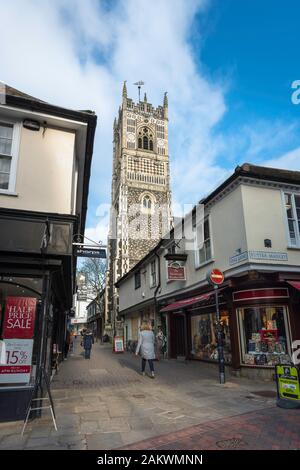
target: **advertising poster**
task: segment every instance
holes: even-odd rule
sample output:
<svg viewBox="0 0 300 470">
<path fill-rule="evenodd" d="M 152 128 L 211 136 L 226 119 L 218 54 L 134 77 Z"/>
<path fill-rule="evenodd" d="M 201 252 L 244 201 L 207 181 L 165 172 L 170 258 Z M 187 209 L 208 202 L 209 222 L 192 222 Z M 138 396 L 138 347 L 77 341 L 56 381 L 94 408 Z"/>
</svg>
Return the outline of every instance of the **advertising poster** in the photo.
<svg viewBox="0 0 300 470">
<path fill-rule="evenodd" d="M 283 365 L 276 365 L 276 373 L 278 385 L 278 391 L 280 398 L 288 399 L 296 401 L 300 401 L 300 387 L 298 371 L 296 367 L 289 366 Z"/>
<path fill-rule="evenodd" d="M 29 297 L 7 297 L 6 303 L 3 330 L 3 339 L 29 339 L 33 338 L 34 332 L 35 319 L 37 299 Z"/>
<path fill-rule="evenodd" d="M 0 365 L 0 384 L 15 383 L 29 383 L 30 379 L 31 369 L 32 356 L 33 344 L 33 340 L 23 339 L 6 339 L 4 340 L 6 352 L 6 365 Z"/>
<path fill-rule="evenodd" d="M 115 337 L 114 340 L 114 352 L 119 353 L 123 353 L 124 351 L 124 342 L 123 337 Z"/>
</svg>

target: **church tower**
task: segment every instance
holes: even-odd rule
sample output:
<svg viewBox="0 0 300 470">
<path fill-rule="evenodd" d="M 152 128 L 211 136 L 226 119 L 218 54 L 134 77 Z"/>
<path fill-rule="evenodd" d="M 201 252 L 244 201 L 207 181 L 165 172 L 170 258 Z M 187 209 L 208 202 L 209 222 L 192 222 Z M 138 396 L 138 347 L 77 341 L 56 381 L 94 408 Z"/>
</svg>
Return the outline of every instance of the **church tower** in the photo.
<svg viewBox="0 0 300 470">
<path fill-rule="evenodd" d="M 113 125 L 113 158 L 110 231 L 108 238 L 108 267 L 106 297 L 106 330 L 111 329 L 113 335 L 122 326 L 118 317 L 118 299 L 117 290 L 114 285 L 117 280 L 125 274 L 154 247 L 162 236 L 168 232 L 171 226 L 171 202 L 168 139 L 168 103 L 167 92 L 164 96 L 163 105 L 155 107 L 147 101 L 146 92 L 143 99 L 136 103 L 127 96 L 126 82 L 124 82 L 122 96 L 122 104 Z"/>
</svg>

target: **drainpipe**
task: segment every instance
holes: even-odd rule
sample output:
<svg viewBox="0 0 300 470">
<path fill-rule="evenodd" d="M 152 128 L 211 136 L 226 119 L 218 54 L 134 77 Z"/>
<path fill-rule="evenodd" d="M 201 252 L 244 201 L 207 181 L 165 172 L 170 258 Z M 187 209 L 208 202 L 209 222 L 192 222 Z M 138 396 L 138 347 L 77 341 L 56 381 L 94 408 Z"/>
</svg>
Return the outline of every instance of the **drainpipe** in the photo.
<svg viewBox="0 0 300 470">
<path fill-rule="evenodd" d="M 157 293 L 161 286 L 161 273 L 160 258 L 156 251 L 155 250 L 155 255 L 158 261 L 158 284 L 155 290 L 154 295 L 154 327 L 155 335 L 157 332 L 157 318 L 158 314 L 157 309 Z"/>
</svg>

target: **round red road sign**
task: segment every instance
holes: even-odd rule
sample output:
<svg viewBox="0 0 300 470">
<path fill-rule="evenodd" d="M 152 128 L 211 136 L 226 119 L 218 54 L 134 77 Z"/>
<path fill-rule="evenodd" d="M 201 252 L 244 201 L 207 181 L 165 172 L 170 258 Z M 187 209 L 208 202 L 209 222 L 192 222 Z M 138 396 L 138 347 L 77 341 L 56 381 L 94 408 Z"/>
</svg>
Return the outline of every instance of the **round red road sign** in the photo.
<svg viewBox="0 0 300 470">
<path fill-rule="evenodd" d="M 224 276 L 223 272 L 218 269 L 214 269 L 210 272 L 209 277 L 210 281 L 214 284 L 217 285 L 221 285 L 224 281 Z"/>
</svg>

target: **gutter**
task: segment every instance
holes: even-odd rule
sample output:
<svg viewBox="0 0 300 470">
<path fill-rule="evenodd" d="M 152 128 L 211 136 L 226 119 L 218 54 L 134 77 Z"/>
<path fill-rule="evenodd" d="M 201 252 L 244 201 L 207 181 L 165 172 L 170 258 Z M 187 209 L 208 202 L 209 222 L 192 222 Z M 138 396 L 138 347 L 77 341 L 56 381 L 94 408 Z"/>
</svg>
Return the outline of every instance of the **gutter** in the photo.
<svg viewBox="0 0 300 470">
<path fill-rule="evenodd" d="M 156 333 L 157 327 L 157 318 L 158 314 L 157 303 L 158 305 L 157 299 L 157 295 L 159 290 L 161 286 L 161 273 L 160 258 L 156 251 L 154 252 L 156 259 L 157 257 L 158 263 L 158 284 L 155 290 L 154 295 L 154 330 Z"/>
</svg>

